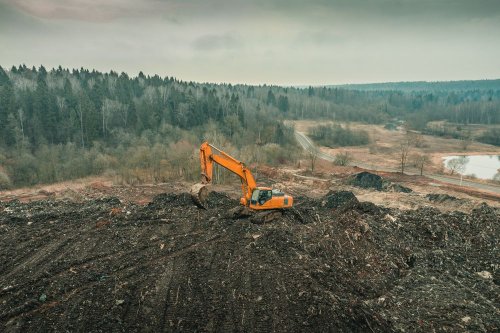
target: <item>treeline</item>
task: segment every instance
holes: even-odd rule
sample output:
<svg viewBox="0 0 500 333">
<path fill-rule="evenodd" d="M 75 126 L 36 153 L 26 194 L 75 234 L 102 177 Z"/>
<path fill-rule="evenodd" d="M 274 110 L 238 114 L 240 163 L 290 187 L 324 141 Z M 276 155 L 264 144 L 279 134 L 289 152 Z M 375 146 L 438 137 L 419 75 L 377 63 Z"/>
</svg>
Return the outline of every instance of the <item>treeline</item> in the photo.
<svg viewBox="0 0 500 333">
<path fill-rule="evenodd" d="M 273 142 L 281 144 L 284 139 L 278 125 L 281 117 L 266 104 L 252 103 L 242 103 L 241 96 L 236 89 L 230 86 L 202 85 L 179 81 L 173 78 L 146 77 L 141 73 L 138 77 L 130 78 L 126 74 L 90 72 L 84 69 L 71 71 L 60 68 L 47 72 L 44 67 L 28 69 L 24 65 L 7 72 L 0 68 L 0 115 L 1 147 L 13 147 L 23 145 L 35 147 L 45 144 L 64 144 L 70 142 L 76 143 L 83 148 L 92 146 L 94 141 L 111 142 L 119 129 L 139 136 L 145 131 L 157 133 L 165 123 L 183 130 L 190 130 L 201 127 L 206 128 L 209 121 L 213 121 L 222 134 L 242 145 L 246 135 L 245 131 L 250 129 L 250 135 L 257 131 L 259 140 L 264 143 Z"/>
<path fill-rule="evenodd" d="M 500 147 L 500 128 L 494 128 L 486 131 L 480 135 L 477 139 L 479 141 L 488 144 L 495 145 Z"/>
<path fill-rule="evenodd" d="M 444 91 L 449 92 L 456 91 L 454 92 L 475 91 L 479 90 L 490 91 L 500 90 L 500 79 L 496 79 L 494 80 L 470 80 L 448 81 L 441 81 L 437 82 L 427 81 L 399 82 L 370 83 L 366 84 L 351 84 L 332 86 L 330 87 L 339 87 L 354 90 L 364 90 L 379 91 L 386 90 L 410 92 L 416 92 L 420 91 L 427 92 L 442 92 Z"/>
<path fill-rule="evenodd" d="M 322 125 L 314 127 L 310 131 L 310 135 L 315 141 L 321 145 L 329 147 L 333 147 L 354 146 L 365 145 L 371 141 L 367 132 L 363 130 L 358 130 L 352 129 L 348 126 L 343 127 L 337 123 L 333 125 Z"/>
<path fill-rule="evenodd" d="M 0 66 L 0 187 L 19 186 L 51 182 L 107 172 L 128 183 L 196 177 L 199 173 L 196 151 L 202 140 L 207 139 L 251 163 L 285 163 L 293 160 L 291 150 L 297 150 L 292 128 L 284 124 L 280 111 L 272 105 L 242 97 L 234 87 L 227 85 L 205 85 L 179 81 L 173 78 L 147 77 L 142 74 L 134 78 L 113 72 L 103 73 L 82 69 L 78 70 L 34 68 L 20 67 L 5 71 Z"/>
<path fill-rule="evenodd" d="M 395 119 L 407 122 L 411 129 L 424 130 L 428 122 L 442 120 L 460 124 L 500 124 L 500 89 L 476 89 L 459 91 L 435 90 L 423 91 L 373 90 L 367 91 L 336 87 L 311 87 L 307 88 L 198 83 L 182 81 L 172 77 L 147 76 L 142 73 L 135 77 L 129 77 L 126 73 L 90 71 L 86 69 L 38 68 L 21 65 L 8 69 L 0 68 L 0 178 L 13 186 L 30 185 L 39 182 L 48 182 L 107 171 L 116 173 L 126 181 L 141 175 L 130 176 L 130 170 L 148 170 L 149 180 L 162 179 L 168 176 L 157 171 L 159 165 L 176 165 L 171 145 L 180 143 L 193 153 L 204 138 L 230 149 L 248 163 L 263 161 L 276 164 L 285 163 L 298 155 L 289 151 L 298 148 L 294 142 L 293 128 L 285 125 L 287 119 L 321 119 L 346 122 L 352 121 L 386 125 Z M 177 171 L 185 177 L 188 171 Z M 128 158 L 142 154 L 142 158 Z"/>
<path fill-rule="evenodd" d="M 94 140 L 107 140 L 117 127 L 139 134 L 145 130 L 156 130 L 165 123 L 184 129 L 202 126 L 210 119 L 218 123 L 224 122 L 224 134 L 228 136 L 247 128 L 250 123 L 254 125 L 267 124 L 267 120 L 261 122 L 262 114 L 270 115 L 274 119 L 303 119 L 320 118 L 343 121 L 356 121 L 380 124 L 396 118 L 408 121 L 412 129 L 423 129 L 429 121 L 444 120 L 461 124 L 500 124 L 500 89 L 497 81 L 456 81 L 442 84 L 469 87 L 487 85 L 490 89 L 410 91 L 390 90 L 365 91 L 334 87 L 300 88 L 269 86 L 221 85 L 184 82 L 171 77 L 145 76 L 141 73 L 133 79 L 124 73 L 102 73 L 85 69 L 73 70 L 58 68 L 47 71 L 43 66 L 37 69 L 22 65 L 6 71 L 0 68 L 1 101 L 0 110 L 0 127 L 2 144 L 11 146 L 25 137 L 31 145 L 79 142 L 83 146 L 91 144 Z M 255 115 L 262 110 L 257 120 Z M 257 132 L 266 133 L 261 128 Z"/>
<path fill-rule="evenodd" d="M 412 129 L 421 130 L 425 128 L 427 123 L 433 121 L 444 120 L 460 124 L 500 124 L 500 90 L 475 90 L 459 92 L 414 92 L 392 91 L 372 91 L 350 90 L 339 88 L 310 88 L 302 91 L 302 95 L 307 94 L 309 98 L 303 98 L 298 104 L 301 110 L 306 110 L 308 117 L 320 117 L 333 120 L 348 121 L 358 121 L 377 124 L 385 123 L 395 118 L 405 120 Z M 294 114 L 295 118 L 301 118 L 301 114 L 296 110 Z"/>
</svg>

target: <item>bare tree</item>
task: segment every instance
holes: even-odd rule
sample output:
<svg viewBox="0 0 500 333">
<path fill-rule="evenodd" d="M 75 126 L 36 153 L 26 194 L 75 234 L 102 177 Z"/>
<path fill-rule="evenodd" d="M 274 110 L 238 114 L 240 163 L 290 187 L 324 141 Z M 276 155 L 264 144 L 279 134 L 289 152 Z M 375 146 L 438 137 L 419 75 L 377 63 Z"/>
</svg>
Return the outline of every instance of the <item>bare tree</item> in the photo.
<svg viewBox="0 0 500 333">
<path fill-rule="evenodd" d="M 335 155 L 334 164 L 340 166 L 346 166 L 350 163 L 351 159 L 351 154 L 350 156 L 349 152 L 342 152 Z"/>
<path fill-rule="evenodd" d="M 315 147 L 311 147 L 309 151 L 308 149 L 308 157 L 310 162 L 311 168 L 311 173 L 314 173 L 314 171 L 316 164 L 318 156 L 318 149 Z"/>
<path fill-rule="evenodd" d="M 469 160 L 466 156 L 461 156 L 448 160 L 447 163 L 447 168 L 450 169 L 452 175 L 456 172 L 462 174 L 465 170 L 467 164 Z"/>
<path fill-rule="evenodd" d="M 109 132 L 109 124 L 110 120 L 112 121 L 116 114 L 125 127 L 127 126 L 128 116 L 128 110 L 126 106 L 118 101 L 105 98 L 101 109 L 102 119 L 102 128 L 103 136 L 105 137 L 107 132 Z"/>
<path fill-rule="evenodd" d="M 420 148 L 424 147 L 425 143 L 425 140 L 422 134 L 417 133 L 414 137 L 414 142 L 413 142 L 415 147 Z"/>
<path fill-rule="evenodd" d="M 408 131 L 407 134 L 407 136 L 410 141 L 413 145 L 414 147 L 421 148 L 425 145 L 425 141 L 423 135 L 417 132 L 412 131 Z"/>
<path fill-rule="evenodd" d="M 423 175 L 423 171 L 425 166 L 430 163 L 430 159 L 428 155 L 420 154 L 418 154 L 414 156 L 413 161 L 414 159 L 414 164 L 419 170 L 420 171 L 420 175 Z"/>
<path fill-rule="evenodd" d="M 460 185 L 462 185 L 463 174 L 465 171 L 467 163 L 469 162 L 469 158 L 465 156 L 462 156 L 452 159 L 447 162 L 447 166 L 452 172 L 452 176 L 454 172 L 460 173 Z"/>
<path fill-rule="evenodd" d="M 493 180 L 494 181 L 498 183 L 500 183 L 500 172 L 498 172 L 494 175 Z"/>
<path fill-rule="evenodd" d="M 399 158 L 401 173 L 403 174 L 407 163 L 409 151 L 410 151 L 410 138 L 407 134 L 400 143 L 399 150 Z"/>
</svg>

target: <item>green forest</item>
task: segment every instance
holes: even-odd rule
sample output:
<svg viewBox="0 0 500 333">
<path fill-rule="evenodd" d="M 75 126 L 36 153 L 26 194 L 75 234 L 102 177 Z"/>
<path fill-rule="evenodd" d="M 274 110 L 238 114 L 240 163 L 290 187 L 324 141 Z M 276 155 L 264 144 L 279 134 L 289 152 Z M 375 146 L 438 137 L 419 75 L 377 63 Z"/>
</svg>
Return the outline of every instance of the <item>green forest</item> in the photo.
<svg viewBox="0 0 500 333">
<path fill-rule="evenodd" d="M 458 88 L 452 90 L 453 85 L 411 90 L 406 83 L 403 89 L 358 89 L 354 87 L 293 87 L 236 85 L 187 82 L 171 77 L 147 76 L 142 73 L 135 77 L 116 72 L 102 73 L 94 70 L 34 67 L 20 66 L 8 69 L 0 67 L 0 189 L 60 181 L 92 175 L 107 174 L 124 183 L 160 182 L 172 179 L 194 179 L 198 177 L 199 168 L 195 152 L 202 140 L 207 139 L 250 164 L 263 164 L 276 165 L 295 162 L 301 151 L 294 140 L 294 129 L 286 124 L 285 120 L 304 119 L 321 119 L 348 122 L 360 122 L 385 125 L 395 121 L 406 121 L 409 128 L 437 135 L 458 135 L 454 133 L 442 133 L 426 126 L 430 121 L 443 120 L 456 124 L 500 124 L 500 88 L 497 81 L 476 81 L 480 83 L 455 84 Z M 339 127 L 332 127 L 336 132 L 331 135 L 323 128 L 321 134 L 325 139 L 334 140 L 350 133 Z M 500 146 L 500 132 L 492 130 L 479 139 Z M 344 138 L 348 145 L 358 143 Z M 416 83 L 415 87 L 422 87 L 422 83 Z"/>
</svg>

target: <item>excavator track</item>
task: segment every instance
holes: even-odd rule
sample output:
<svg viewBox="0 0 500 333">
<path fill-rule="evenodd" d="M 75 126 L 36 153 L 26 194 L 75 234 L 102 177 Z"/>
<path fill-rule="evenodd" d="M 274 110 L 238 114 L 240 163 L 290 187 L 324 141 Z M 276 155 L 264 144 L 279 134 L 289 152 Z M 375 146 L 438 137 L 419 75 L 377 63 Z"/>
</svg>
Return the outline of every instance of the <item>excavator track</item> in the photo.
<svg viewBox="0 0 500 333">
<path fill-rule="evenodd" d="M 281 210 L 267 210 L 257 211 L 250 209 L 247 207 L 237 207 L 233 212 L 233 218 L 249 218 L 252 223 L 256 224 L 260 224 L 269 223 L 280 218 L 283 214 Z"/>
<path fill-rule="evenodd" d="M 282 211 L 278 210 L 272 210 L 268 211 L 260 211 L 256 212 L 254 216 L 252 216 L 251 221 L 252 223 L 259 224 L 263 224 L 272 222 L 278 219 L 282 216 Z"/>
</svg>

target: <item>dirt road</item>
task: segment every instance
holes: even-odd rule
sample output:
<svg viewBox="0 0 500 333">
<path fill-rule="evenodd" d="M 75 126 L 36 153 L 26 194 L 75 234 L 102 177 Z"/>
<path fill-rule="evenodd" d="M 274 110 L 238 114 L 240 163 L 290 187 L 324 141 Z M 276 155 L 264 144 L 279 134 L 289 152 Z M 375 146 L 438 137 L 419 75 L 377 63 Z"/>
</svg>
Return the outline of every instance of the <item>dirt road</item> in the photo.
<svg viewBox="0 0 500 333">
<path fill-rule="evenodd" d="M 475 182 L 468 180 L 462 180 L 455 178 L 441 175 L 431 174 L 425 174 L 425 176 L 444 183 L 472 188 L 478 190 L 485 191 L 489 191 L 493 193 L 500 194 L 500 186 Z M 334 156 L 330 155 L 319 150 L 308 136 L 302 132 L 295 131 L 295 136 L 300 145 L 306 150 L 310 152 L 315 152 L 319 158 L 332 162 L 335 160 Z M 364 169 L 377 171 L 390 172 L 400 172 L 395 168 L 390 168 L 377 166 L 369 163 L 357 160 L 353 164 Z M 409 175 L 418 175 L 418 173 L 410 172 L 405 173 Z"/>
</svg>

